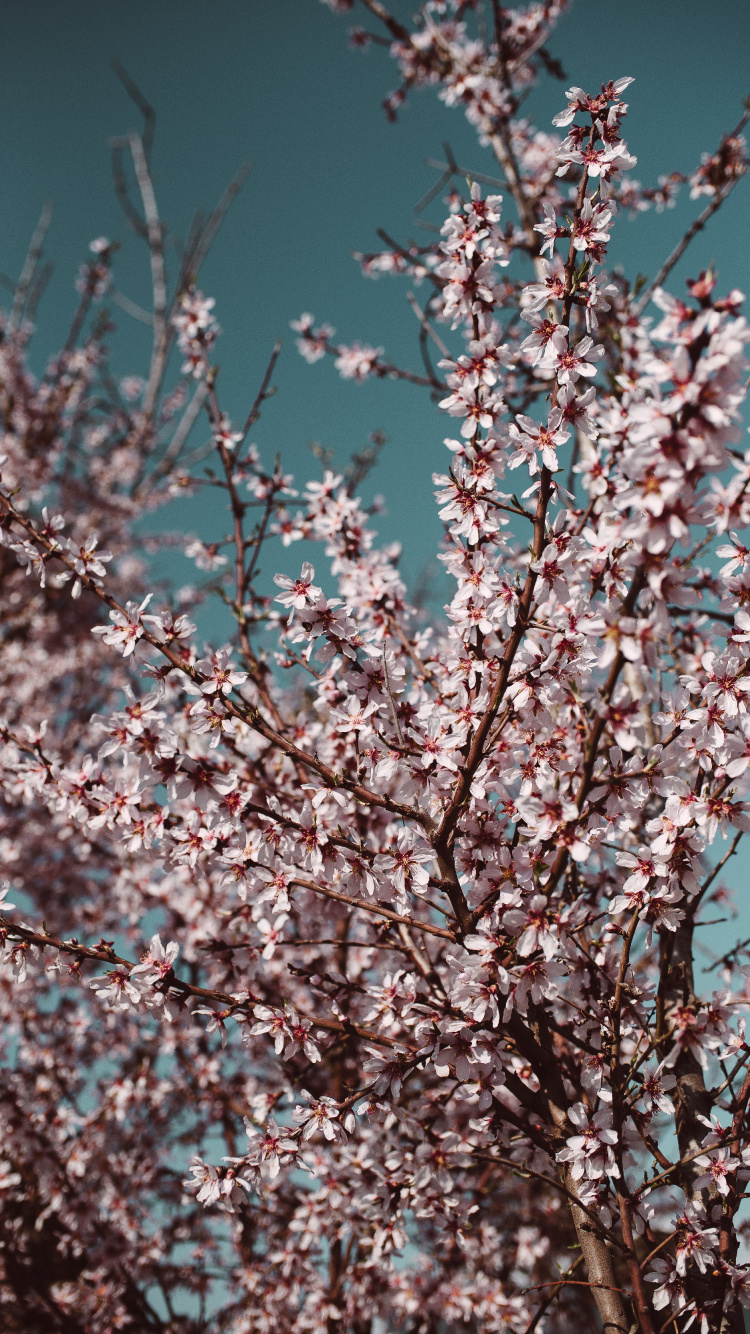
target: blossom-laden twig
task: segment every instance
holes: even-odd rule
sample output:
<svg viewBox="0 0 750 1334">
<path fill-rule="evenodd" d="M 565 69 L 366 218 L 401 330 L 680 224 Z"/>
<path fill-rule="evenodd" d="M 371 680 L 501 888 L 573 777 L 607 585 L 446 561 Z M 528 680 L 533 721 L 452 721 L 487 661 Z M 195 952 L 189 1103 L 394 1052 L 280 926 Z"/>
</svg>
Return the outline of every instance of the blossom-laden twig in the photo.
<svg viewBox="0 0 750 1334">
<path fill-rule="evenodd" d="M 304 315 L 293 326 L 308 363 L 332 357 L 344 381 L 397 378 L 437 400 L 448 424 L 449 464 L 435 475 L 445 568 L 456 588 L 442 618 L 410 605 L 395 547 L 380 546 L 359 489 L 386 439 L 379 433 L 341 470 L 320 444 L 323 476 L 300 487 L 261 447 L 280 347 L 277 341 L 237 423 L 229 418 L 217 369 L 215 304 L 197 288 L 198 268 L 241 179 L 178 251 L 160 214 L 152 169 L 154 110 L 122 69 L 118 72 L 145 125 L 112 148 L 116 194 L 148 257 L 153 299 L 146 310 L 112 285 L 117 244 L 95 239 L 64 349 L 37 382 L 25 359 L 44 276 L 45 211 L 14 293 L 2 340 L 0 836 L 9 882 L 0 893 L 4 1072 L 0 1080 L 0 1310 L 9 1329 L 176 1331 L 186 1291 L 194 1329 L 306 1334 L 472 1330 L 562 1334 L 586 1321 L 625 1334 L 665 1328 L 739 1334 L 750 1291 L 738 1224 L 750 1163 L 746 942 L 721 956 L 721 989 L 703 995 L 693 969 L 694 934 L 730 896 L 722 878 L 749 824 L 750 694 L 750 457 L 739 447 L 749 334 L 736 290 L 721 297 L 708 270 L 680 298 L 663 289 L 677 260 L 746 172 L 745 118 L 694 171 L 640 187 L 623 137 L 628 77 L 568 92 L 550 131 L 519 115 L 539 68 L 558 69 L 546 46 L 561 6 L 428 0 L 413 30 L 377 0 L 363 0 L 402 76 L 387 112 L 424 84 L 463 110 L 499 165 L 464 185 L 451 151 L 423 211 L 449 186 L 448 211 L 422 246 L 380 233 L 385 250 L 359 257 L 366 275 L 399 274 L 429 294 L 408 296 L 426 373 L 414 373 Z M 618 211 L 666 206 L 681 183 L 709 203 L 645 291 L 605 267 Z M 143 508 L 207 488 L 227 502 L 227 531 L 136 536 Z M 108 364 L 106 296 L 152 331 L 145 374 L 116 381 Z M 176 545 L 196 564 L 198 585 L 170 595 L 152 584 L 145 556 Z M 199 648 L 193 612 L 213 596 L 234 627 L 224 644 Z M 264 584 L 262 567 L 301 540 L 322 546 L 323 576 L 305 559 Z"/>
</svg>

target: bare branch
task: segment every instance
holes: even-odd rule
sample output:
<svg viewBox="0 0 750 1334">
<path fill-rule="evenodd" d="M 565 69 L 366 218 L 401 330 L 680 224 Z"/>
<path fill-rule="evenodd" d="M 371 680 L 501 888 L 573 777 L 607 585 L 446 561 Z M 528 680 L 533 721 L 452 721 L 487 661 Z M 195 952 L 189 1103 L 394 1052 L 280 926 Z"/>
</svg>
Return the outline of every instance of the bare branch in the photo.
<svg viewBox="0 0 750 1334">
<path fill-rule="evenodd" d="M 9 320 L 9 330 L 13 331 L 20 325 L 38 267 L 44 241 L 52 219 L 54 208 L 52 202 L 45 202 L 39 220 L 33 234 L 29 248 L 15 291 L 14 299 Z"/>
<path fill-rule="evenodd" d="M 110 62 L 112 68 L 128 95 L 144 117 L 144 128 L 142 138 L 144 152 L 147 163 L 149 163 L 153 144 L 156 124 L 156 114 L 155 110 L 142 93 L 118 58 L 113 57 Z"/>
</svg>

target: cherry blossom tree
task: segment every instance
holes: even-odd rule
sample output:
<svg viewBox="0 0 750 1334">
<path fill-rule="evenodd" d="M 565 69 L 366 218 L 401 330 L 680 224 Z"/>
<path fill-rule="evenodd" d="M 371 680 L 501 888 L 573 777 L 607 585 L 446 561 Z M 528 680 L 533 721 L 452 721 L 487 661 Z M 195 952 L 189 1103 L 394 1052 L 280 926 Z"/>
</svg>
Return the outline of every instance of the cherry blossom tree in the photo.
<svg viewBox="0 0 750 1334">
<path fill-rule="evenodd" d="M 264 456 L 259 418 L 271 391 L 278 344 L 244 423 L 228 420 L 216 375 L 214 302 L 197 288 L 200 265 L 234 191 L 191 232 L 175 268 L 151 180 L 152 109 L 121 72 L 145 118 L 144 133 L 114 144 L 115 182 L 129 221 L 148 249 L 154 305 L 145 313 L 114 286 L 115 244 L 93 241 L 67 343 L 36 378 L 27 361 L 43 279 L 43 218 L 2 327 L 0 832 L 7 876 L 0 906 L 3 1071 L 0 1077 L 0 1322 L 7 1331 L 213 1331 L 330 1334 L 526 1334 L 602 1328 L 612 1334 L 742 1332 L 750 1285 L 742 1206 L 750 1176 L 750 949 L 745 941 L 701 973 L 694 960 L 696 930 L 730 897 L 720 875 L 750 824 L 745 796 L 750 758 L 750 453 L 742 447 L 748 328 L 737 289 L 720 298 L 710 270 L 676 294 L 666 285 L 680 256 L 746 171 L 745 115 L 691 174 L 639 185 L 623 132 L 631 79 L 605 69 L 600 90 L 567 89 L 552 127 L 537 129 L 520 109 L 539 71 L 560 72 L 547 44 L 563 4 L 546 0 L 515 10 L 479 0 L 427 0 L 411 29 L 376 0 L 362 0 L 373 30 L 354 29 L 353 45 L 385 44 L 400 73 L 387 113 L 424 85 L 466 114 L 491 162 L 489 176 L 469 181 L 451 158 L 431 195 L 448 192 L 443 226 L 421 246 L 395 243 L 360 258 L 365 275 L 407 279 L 424 364 L 417 373 L 303 315 L 293 327 L 308 362 L 332 356 L 342 378 L 406 378 L 435 423 L 436 488 L 451 601 L 438 617 L 410 605 L 395 546 L 381 546 L 359 488 L 383 441 L 376 437 L 346 470 L 301 485 Z M 176 538 L 137 537 L 133 524 L 174 496 L 223 489 L 229 530 L 182 542 L 204 581 L 192 595 L 155 583 L 148 552 Z M 622 214 L 669 206 L 682 184 L 704 208 L 650 283 L 607 270 L 607 246 Z M 150 324 L 154 342 L 144 373 L 115 380 L 108 361 L 113 302 Z M 231 612 L 235 629 L 225 644 L 205 645 L 191 617 L 211 596 Z M 289 562 L 270 593 L 258 572 L 268 543 Z"/>
</svg>

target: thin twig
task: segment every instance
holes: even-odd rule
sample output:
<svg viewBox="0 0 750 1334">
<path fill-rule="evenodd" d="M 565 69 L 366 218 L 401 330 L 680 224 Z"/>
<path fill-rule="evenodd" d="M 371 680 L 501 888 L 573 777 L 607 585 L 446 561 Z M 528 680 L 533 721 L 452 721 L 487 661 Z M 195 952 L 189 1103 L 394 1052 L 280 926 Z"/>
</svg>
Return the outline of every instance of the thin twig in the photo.
<svg viewBox="0 0 750 1334">
<path fill-rule="evenodd" d="M 144 128 L 142 138 L 144 153 L 149 164 L 154 137 L 156 124 L 156 114 L 155 110 L 138 87 L 119 59 L 113 57 L 110 63 L 112 68 L 128 95 L 144 117 Z"/>
<path fill-rule="evenodd" d="M 151 327 L 154 325 L 154 319 L 152 314 L 136 303 L 114 286 L 110 286 L 108 290 L 108 294 L 115 303 L 123 310 L 133 318 Z"/>
<path fill-rule="evenodd" d="M 16 288 L 8 326 L 9 331 L 14 331 L 18 326 L 22 318 L 27 297 L 31 288 L 40 258 L 44 240 L 53 216 L 53 204 L 45 201 L 39 220 L 32 236 L 28 251 Z"/>
<path fill-rule="evenodd" d="M 692 901 L 691 906 L 691 914 L 694 918 L 695 911 L 708 890 L 727 862 L 735 853 L 742 837 L 744 831 L 740 830 L 736 834 L 730 847 L 709 875 L 698 893 Z"/>
<path fill-rule="evenodd" d="M 567 1280 L 583 1262 L 583 1256 L 581 1252 L 573 1262 L 554 1284 L 553 1290 L 542 1302 L 522 1334 L 533 1334 L 539 1322 L 547 1309 L 557 1296 Z"/>
<path fill-rule="evenodd" d="M 207 386 L 202 380 L 196 387 L 175 430 L 174 434 L 161 462 L 150 479 L 145 477 L 136 491 L 136 498 L 140 496 L 147 483 L 151 485 L 169 473 L 177 460 L 199 415 L 207 394 Z"/>
<path fill-rule="evenodd" d="M 457 166 L 454 162 L 452 166 L 433 159 L 425 159 L 425 165 L 446 172 L 450 170 L 451 174 L 459 174 L 463 177 L 499 188 L 504 188 L 508 185 L 506 181 L 468 168 Z"/>
<path fill-rule="evenodd" d="M 407 295 L 407 300 L 412 308 L 426 334 L 432 339 L 443 357 L 450 358 L 450 353 L 446 346 L 431 325 L 424 311 L 422 310 L 413 293 L 409 292 Z"/>
<path fill-rule="evenodd" d="M 164 235 L 143 142 L 140 135 L 132 133 L 127 136 L 145 216 L 151 267 L 153 302 L 153 344 L 151 365 L 147 389 L 144 398 L 144 413 L 147 419 L 151 416 L 162 377 L 167 343 L 166 313 L 167 299 L 167 289 L 164 253 Z"/>
<path fill-rule="evenodd" d="M 278 337 L 275 343 L 258 393 L 242 429 L 241 444 L 249 431 L 259 418 L 263 402 L 274 392 L 269 386 L 282 346 L 282 339 Z"/>
<path fill-rule="evenodd" d="M 677 245 L 662 265 L 655 277 L 633 307 L 633 314 L 639 316 L 647 305 L 654 291 L 661 285 L 682 256 L 690 243 L 706 224 L 732 191 L 745 173 L 744 169 L 722 189 L 693 222 Z M 727 138 L 733 138 L 739 135 L 750 118 L 750 110 L 746 110 L 736 127 Z"/>
<path fill-rule="evenodd" d="M 0 933 L 9 940 L 15 940 L 43 948 L 50 948 L 73 955 L 78 959 L 91 959 L 129 972 L 136 966 L 133 961 L 116 954 L 113 949 L 101 946 L 93 947 L 85 946 L 75 939 L 67 940 L 56 937 L 47 932 L 37 933 L 22 925 L 16 925 L 0 914 Z M 156 987 L 165 993 L 173 992 L 184 1001 L 191 996 L 213 1002 L 233 1012 L 250 1012 L 259 999 L 253 996 L 243 999 L 215 990 L 203 988 L 184 980 L 173 973 L 168 973 Z M 371 1041 L 388 1046 L 405 1045 L 402 1039 L 396 1040 L 349 1022 L 345 1024 L 306 1015 L 315 1026 L 334 1032 L 352 1032 Z"/>
<path fill-rule="evenodd" d="M 252 161 L 246 159 L 240 166 L 215 207 L 209 215 L 204 225 L 197 229 L 197 236 L 191 251 L 186 246 L 186 258 L 188 262 L 189 277 L 194 277 L 200 268 L 218 233 L 230 207 L 239 192 L 252 169 Z"/>
<path fill-rule="evenodd" d="M 400 924 L 455 942 L 456 936 L 455 932 L 434 925 L 421 919 L 412 918 L 383 907 L 378 903 L 373 903 L 347 895 L 312 881 L 295 876 L 289 883 L 308 889 L 323 896 L 384 918 L 389 921 Z"/>
</svg>

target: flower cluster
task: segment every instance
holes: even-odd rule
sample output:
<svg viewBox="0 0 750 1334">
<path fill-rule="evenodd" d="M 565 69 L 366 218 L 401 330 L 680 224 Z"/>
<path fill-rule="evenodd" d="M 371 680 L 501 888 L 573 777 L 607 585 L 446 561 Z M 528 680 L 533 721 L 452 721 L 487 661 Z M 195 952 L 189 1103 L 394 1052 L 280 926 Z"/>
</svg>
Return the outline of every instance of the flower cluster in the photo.
<svg viewBox="0 0 750 1334">
<path fill-rule="evenodd" d="M 461 106 L 505 177 L 501 194 L 450 178 L 447 212 L 428 243 L 363 257 L 365 273 L 406 276 L 430 291 L 417 303 L 425 374 L 394 365 L 379 347 L 333 344 L 334 330 L 305 314 L 293 325 L 308 363 L 331 356 L 343 380 L 399 378 L 433 394 L 448 433 L 434 478 L 450 597 L 439 617 L 410 605 L 396 545 L 381 545 L 358 489 L 382 442 L 300 487 L 249 438 L 271 393 L 276 349 L 243 430 L 235 430 L 218 396 L 213 303 L 193 288 L 162 291 L 163 223 L 150 227 L 154 344 L 147 374 L 113 384 L 92 305 L 103 293 L 115 247 L 96 241 L 74 338 L 38 381 L 27 366 L 28 321 L 9 316 L 0 349 L 4 412 L 0 586 L 0 838 L 8 880 L 1 891 L 0 1312 L 9 1329 L 176 1329 L 186 1291 L 196 1334 L 467 1331 L 566 1334 L 585 1321 L 616 1331 L 740 1334 L 750 1294 L 741 1206 L 750 1171 L 747 941 L 699 978 L 695 932 L 732 901 L 721 871 L 750 827 L 750 452 L 741 447 L 750 333 L 736 289 L 721 297 L 711 270 L 674 295 L 668 270 L 644 292 L 606 267 L 618 211 L 670 204 L 680 179 L 718 205 L 746 170 L 741 124 L 694 171 L 646 191 L 629 177 L 624 77 L 589 93 L 574 85 L 549 131 L 518 117 L 561 5 L 480 9 L 455 0 L 428 0 L 414 30 L 374 3 L 403 80 L 387 110 L 418 85 L 435 85 L 447 106 Z M 147 538 L 186 550 L 202 583 L 170 592 L 153 588 L 134 523 L 148 506 L 208 486 L 223 493 L 230 522 L 213 536 Z M 196 614 L 210 596 L 221 601 L 226 643 L 203 644 Z M 156 209 L 142 143 L 131 139 L 145 217 Z M 302 540 L 305 554 L 265 584 L 259 568 Z M 206 413 L 209 444 L 191 457 L 184 447 L 199 413 Z M 196 237 L 183 271 L 192 275 L 207 237 Z M 173 346 L 183 357 L 178 385 L 169 382 Z"/>
</svg>

